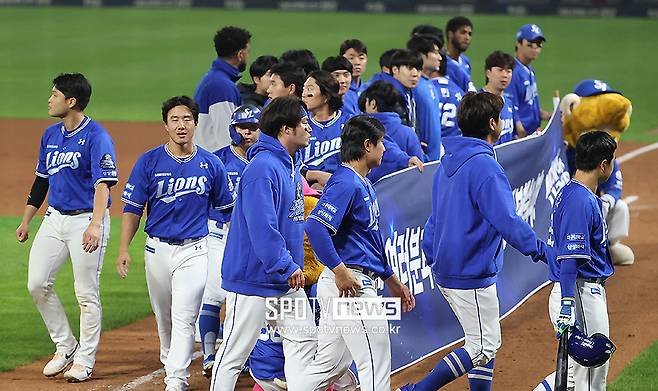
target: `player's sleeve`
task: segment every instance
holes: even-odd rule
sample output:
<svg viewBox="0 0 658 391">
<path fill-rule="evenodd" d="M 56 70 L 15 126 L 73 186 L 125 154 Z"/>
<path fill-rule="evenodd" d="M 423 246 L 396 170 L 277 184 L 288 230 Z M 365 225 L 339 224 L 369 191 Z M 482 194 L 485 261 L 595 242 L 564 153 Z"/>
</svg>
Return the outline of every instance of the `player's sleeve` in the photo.
<svg viewBox="0 0 658 391">
<path fill-rule="evenodd" d="M 295 263 L 283 237 L 280 233 L 274 199 L 278 196 L 270 179 L 266 177 L 259 177 L 245 183 L 245 178 L 241 178 L 241 196 L 244 203 L 243 211 L 250 240 L 257 258 L 262 262 L 267 273 L 277 273 L 287 278 L 300 267 Z"/>
<path fill-rule="evenodd" d="M 441 113 L 439 109 L 439 103 L 438 92 L 431 82 L 419 84 L 414 90 L 416 97 L 416 115 L 418 123 L 420 140 L 427 144 L 426 159 L 428 161 L 438 160 L 440 156 L 441 142 Z M 420 90 L 425 88 L 425 92 Z"/>
<path fill-rule="evenodd" d="M 146 171 L 147 163 L 144 155 L 138 159 L 122 192 L 121 199 L 125 204 L 123 211 L 125 213 L 131 213 L 141 216 L 148 200 L 148 177 Z"/>
<path fill-rule="evenodd" d="M 106 183 L 110 187 L 118 183 L 116 161 L 116 156 L 113 142 L 109 135 L 106 131 L 100 131 L 95 134 L 91 141 L 90 149 L 91 163 L 91 175 L 95 187 L 102 182 Z"/>
<path fill-rule="evenodd" d="M 575 260 L 580 264 L 589 262 L 591 258 L 591 250 L 589 240 L 589 234 L 591 230 L 592 222 L 592 208 L 589 203 L 579 202 L 581 199 L 572 196 L 571 198 L 562 202 L 559 212 L 560 222 L 558 226 L 554 227 L 556 240 L 558 244 L 555 249 L 556 253 L 556 260 L 559 262 L 566 259 L 571 259 Z"/>
<path fill-rule="evenodd" d="M 511 188 L 508 180 L 501 168 L 499 166 L 493 174 L 488 176 L 480 185 L 479 190 L 476 190 L 476 204 L 486 219 L 503 237 L 506 241 L 526 256 L 532 256 L 534 261 L 541 260 L 537 258 L 543 255 L 541 249 L 541 243 L 528 223 L 523 220 L 516 212 Z"/>
<path fill-rule="evenodd" d="M 36 169 L 35 171 L 35 175 L 44 178 L 48 178 L 49 176 L 47 168 L 46 159 L 47 143 L 46 136 L 46 132 L 42 137 L 39 152 L 39 156 Z"/>
<path fill-rule="evenodd" d="M 226 222 L 230 221 L 230 215 L 235 202 L 235 192 L 234 185 L 230 179 L 223 163 L 218 157 L 213 156 L 213 161 L 216 168 L 210 195 L 211 195 L 211 204 L 214 209 L 219 211 L 221 215 L 221 222 Z"/>
<path fill-rule="evenodd" d="M 194 142 L 204 148 L 210 151 L 215 151 L 230 144 L 230 137 L 228 129 L 233 111 L 237 107 L 242 104 L 242 99 L 234 84 L 230 84 L 224 81 L 210 82 L 202 89 L 197 89 L 195 96 L 195 100 L 199 104 L 200 110 L 198 125 L 194 137 Z"/>
<path fill-rule="evenodd" d="M 332 235 L 336 234 L 343 220 L 348 213 L 351 207 L 354 193 L 354 186 L 349 183 L 340 181 L 335 181 L 328 184 L 323 190 L 323 194 L 308 218 L 317 221 L 326 227 Z"/>
</svg>

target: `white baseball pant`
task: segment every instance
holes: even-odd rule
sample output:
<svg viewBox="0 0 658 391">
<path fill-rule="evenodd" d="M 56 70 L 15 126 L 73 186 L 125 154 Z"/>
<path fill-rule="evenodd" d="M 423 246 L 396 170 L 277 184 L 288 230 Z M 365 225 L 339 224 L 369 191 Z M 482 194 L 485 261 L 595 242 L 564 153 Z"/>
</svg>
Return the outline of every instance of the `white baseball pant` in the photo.
<svg viewBox="0 0 658 391">
<path fill-rule="evenodd" d="M 66 260 L 70 257 L 73 268 L 75 294 L 80 307 L 80 347 L 74 356 L 74 363 L 93 368 L 100 338 L 102 313 L 99 290 L 102 265 L 110 233 L 110 224 L 109 211 L 106 211 L 101 225 L 101 241 L 98 249 L 91 253 L 84 252 L 82 243 L 83 235 L 91 220 L 92 213 L 85 213 L 73 216 L 64 215 L 50 206 L 36 235 L 30 251 L 28 271 L 28 289 L 56 346 L 57 352 L 64 354 L 71 352 L 77 345 L 62 305 L 53 287 L 58 272 Z"/>
<path fill-rule="evenodd" d="M 228 232 L 228 224 L 219 223 L 213 220 L 208 221 L 209 235 L 207 236 L 208 258 L 208 275 L 204 290 L 202 304 L 211 304 L 220 307 L 225 302 L 227 292 L 221 288 L 221 271 L 222 263 Z"/>
<path fill-rule="evenodd" d="M 465 343 L 463 347 L 468 353 L 473 363 L 474 368 L 487 364 L 495 355 L 501 344 L 501 332 L 499 316 L 499 306 L 496 283 L 484 288 L 470 289 L 454 289 L 439 287 L 441 292 L 455 314 L 465 334 Z"/>
<path fill-rule="evenodd" d="M 257 296 L 249 296 L 231 292 L 227 292 L 226 309 L 226 316 L 224 326 L 224 339 L 217 352 L 210 387 L 210 391 L 233 391 L 239 375 L 244 364 L 248 358 L 258 338 L 268 310 L 266 302 L 270 305 L 276 305 L 280 309 L 281 303 L 286 303 L 287 311 L 280 311 L 281 318 L 267 322 L 283 337 L 283 347 L 285 358 L 285 365 L 284 370 L 289 391 L 308 391 L 300 383 L 304 369 L 312 360 L 317 347 L 316 326 L 314 322 L 313 314 L 304 289 L 296 290 L 292 289 L 280 296 L 272 298 Z M 294 316 L 301 313 L 307 316 Z"/>
<path fill-rule="evenodd" d="M 207 256 L 208 251 L 205 238 L 180 245 L 173 245 L 163 242 L 156 238 L 149 237 L 146 241 L 145 252 L 146 277 L 151 305 L 155 314 L 160 342 L 160 359 L 164 366 L 166 373 L 165 382 L 168 387 L 188 387 L 189 369 L 194 349 L 194 340 L 195 324 L 198 314 L 205 284 L 208 263 Z"/>
<path fill-rule="evenodd" d="M 609 337 L 609 323 L 606 294 L 604 286 L 600 284 L 576 280 L 576 323 L 583 333 L 589 336 L 598 332 Z M 569 363 L 570 372 L 573 367 L 573 382 L 576 391 L 597 391 L 606 389 L 606 379 L 609 367 L 609 361 L 597 368 L 589 368 L 581 366 L 570 358 Z M 549 297 L 549 314 L 554 327 L 559 316 L 561 305 L 561 290 L 560 283 L 556 281 Z M 568 386 L 572 385 L 570 380 Z"/>
<path fill-rule="evenodd" d="M 353 360 L 357 367 L 362 391 L 369 391 L 390 390 L 391 354 L 388 322 L 384 319 L 367 319 L 345 320 L 334 319 L 332 309 L 323 308 L 318 335 L 318 350 L 313 361 L 307 365 L 303 377 L 304 390 L 324 390 L 343 376 Z M 317 287 L 318 297 L 323 306 L 327 305 L 331 308 L 331 300 L 340 296 L 336 285 L 335 274 L 326 267 L 320 276 Z M 362 298 L 372 298 L 377 297 L 376 282 L 368 276 L 356 270 L 352 270 L 353 274 L 362 287 L 355 297 Z"/>
</svg>

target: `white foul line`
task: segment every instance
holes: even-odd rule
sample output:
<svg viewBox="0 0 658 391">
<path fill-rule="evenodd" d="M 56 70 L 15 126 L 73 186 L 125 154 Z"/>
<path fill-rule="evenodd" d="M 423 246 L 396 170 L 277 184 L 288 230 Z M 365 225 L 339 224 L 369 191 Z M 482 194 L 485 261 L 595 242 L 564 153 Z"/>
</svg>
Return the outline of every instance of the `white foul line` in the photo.
<svg viewBox="0 0 658 391">
<path fill-rule="evenodd" d="M 656 149 L 658 149 L 658 142 L 656 143 L 650 144 L 629 152 L 616 159 L 618 162 L 620 164 L 632 159 L 638 156 Z"/>
<path fill-rule="evenodd" d="M 128 383 L 114 389 L 113 391 L 127 391 L 132 390 L 138 387 L 143 384 L 150 382 L 155 378 L 165 373 L 164 368 L 159 369 L 149 374 L 139 377 Z M 196 350 L 192 357 L 192 361 L 198 358 L 203 356 L 202 352 Z"/>
</svg>

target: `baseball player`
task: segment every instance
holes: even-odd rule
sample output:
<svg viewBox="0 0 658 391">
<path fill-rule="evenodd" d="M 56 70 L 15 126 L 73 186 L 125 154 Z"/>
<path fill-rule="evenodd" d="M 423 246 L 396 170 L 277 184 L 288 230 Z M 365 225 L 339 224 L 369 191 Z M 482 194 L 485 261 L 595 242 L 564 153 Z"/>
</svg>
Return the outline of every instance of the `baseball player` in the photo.
<svg viewBox="0 0 658 391">
<path fill-rule="evenodd" d="M 610 178 L 616 164 L 615 155 L 617 144 L 607 132 L 593 131 L 582 135 L 577 141 L 575 162 L 576 172 L 567 186 L 563 188 L 554 205 L 548 243 L 555 250 L 555 259 L 549 260 L 549 277 L 554 283 L 549 299 L 549 314 L 558 338 L 576 324 L 585 335 L 600 333 L 609 338 L 609 326 L 605 282 L 615 272 L 609 249 L 608 228 L 602 210 L 605 202 L 597 196 L 596 189 Z M 569 385 L 577 390 L 605 390 L 609 362 L 597 368 L 587 368 L 570 359 L 569 364 L 570 374 Z M 535 390 L 553 390 L 555 376 L 553 372 Z"/>
<path fill-rule="evenodd" d="M 515 64 L 514 58 L 510 55 L 497 50 L 488 55 L 485 61 L 485 86 L 483 90 L 499 96 L 503 99 L 504 104 L 501 113 L 501 121 L 502 125 L 501 134 L 496 146 L 513 140 L 517 138 L 522 138 L 526 136 L 523 126 L 518 118 L 515 106 L 510 98 L 505 99 L 504 91 L 511 81 Z"/>
<path fill-rule="evenodd" d="M 166 371 L 165 382 L 167 391 L 186 390 L 188 386 L 189 368 L 194 348 L 194 327 L 200 308 L 208 267 L 208 250 L 206 239 L 208 232 L 208 208 L 212 207 L 224 215 L 230 213 L 234 203 L 234 190 L 223 164 L 218 157 L 196 145 L 192 142 L 199 115 L 198 105 L 190 98 L 185 96 L 177 96 L 164 101 L 162 108 L 162 118 L 169 137 L 168 142 L 143 154 L 135 164 L 122 196 L 125 205 L 122 222 L 121 239 L 116 265 L 119 276 L 126 278 L 131 260 L 128 250 L 145 208 L 147 212 L 145 231 L 148 235 L 144 255 L 149 295 L 157 323 L 160 342 L 160 359 Z M 216 217 L 217 221 L 228 221 L 228 217 Z"/>
<path fill-rule="evenodd" d="M 368 57 L 367 47 L 360 39 L 348 39 L 341 43 L 339 50 L 339 55 L 348 59 L 352 66 L 352 70 L 351 74 L 352 78 L 349 88 L 344 97 L 344 111 L 355 114 L 359 114 L 358 107 L 358 98 L 361 92 L 365 89 L 364 84 L 363 76 L 366 72 Z"/>
<path fill-rule="evenodd" d="M 305 72 L 292 63 L 281 62 L 271 67 L 270 72 L 270 86 L 267 90 L 268 97 L 270 100 L 278 97 L 287 96 L 296 96 L 301 99 L 303 86 L 305 79 Z M 267 105 L 268 101 L 264 104 Z"/>
<path fill-rule="evenodd" d="M 357 116 L 347 122 L 342 134 L 341 158 L 343 162 L 330 179 L 317 205 L 309 217 L 306 226 L 308 237 L 319 260 L 326 266 L 318 283 L 318 295 L 322 304 L 331 308 L 338 297 L 377 298 L 376 278 L 383 278 L 393 296 L 401 298 L 403 311 L 410 311 L 415 306 L 415 300 L 409 289 L 400 282 L 387 261 L 381 236 L 379 232 L 379 208 L 374 188 L 366 176 L 370 169 L 381 163 L 384 151 L 383 137 L 386 131 L 379 121 L 369 116 Z M 318 351 L 313 362 L 309 364 L 303 376 L 304 390 L 323 390 L 345 372 L 353 358 L 357 366 L 362 391 L 390 390 L 391 355 L 387 320 L 360 318 L 351 320 L 335 319 L 330 308 L 320 320 L 321 331 L 318 336 Z M 354 332 L 333 332 L 328 330 L 336 326 L 343 330 L 359 330 Z"/>
<path fill-rule="evenodd" d="M 309 143 L 310 133 L 307 114 L 297 97 L 280 97 L 271 101 L 261 113 L 259 141 L 248 150 L 249 163 L 242 174 L 238 187 L 236 204 L 232 218 L 222 265 L 222 288 L 227 291 L 227 303 L 224 339 L 216 354 L 216 360 L 211 381 L 210 390 L 232 391 L 242 368 L 257 340 L 269 309 L 286 304 L 292 312 L 282 311 L 270 321 L 277 329 L 283 339 L 286 377 L 290 391 L 303 391 L 299 386 L 299 374 L 307 363 L 311 362 L 317 346 L 313 319 L 293 316 L 296 310 L 312 313 L 304 288 L 303 259 L 303 236 L 304 202 L 300 172 L 301 152 Z"/>
<path fill-rule="evenodd" d="M 91 377 L 101 332 L 101 307 L 99 293 L 99 279 L 110 230 L 109 207 L 109 188 L 117 182 L 116 160 L 113 143 L 108 133 L 101 125 L 87 117 L 83 112 L 89 102 L 92 90 L 90 84 L 81 73 L 61 74 L 53 79 L 52 93 L 48 101 L 48 115 L 62 120 L 47 128 L 42 136 L 35 180 L 29 195 L 20 226 L 15 231 L 19 243 L 28 240 L 30 222 L 48 194 L 48 209 L 30 250 L 28 272 L 28 289 L 56 346 L 56 353 L 43 369 L 43 374 L 48 377 L 59 375 L 73 362 L 73 366 L 63 374 L 70 382 L 85 381 Z M 76 341 L 61 303 L 53 287 L 58 271 L 68 258 L 72 261 L 75 293 L 80 307 L 80 341 Z"/>
<path fill-rule="evenodd" d="M 446 151 L 433 182 L 432 212 L 426 224 L 423 236 L 423 248 L 427 262 L 431 266 L 440 290 L 462 326 L 465 336 L 465 346 L 450 352 L 420 383 L 403 386 L 402 391 L 433 391 L 467 373 L 470 387 L 472 391 L 491 390 L 494 370 L 494 357 L 501 343 L 498 300 L 496 290 L 497 273 L 502 270 L 503 240 L 525 255 L 531 255 L 534 261 L 545 260 L 546 245 L 538 239 L 530 226 L 517 215 L 509 182 L 500 164 L 495 160 L 493 146 L 500 134 L 500 111 L 503 105 L 502 98 L 487 92 L 470 92 L 464 96 L 458 112 L 458 123 L 464 137 L 453 137 L 443 140 Z"/>
<path fill-rule="evenodd" d="M 329 57 L 324 60 L 322 64 L 322 70 L 330 73 L 338 83 L 339 87 L 339 95 L 342 99 L 343 103 L 341 110 L 351 117 L 360 113 L 358 106 L 358 95 L 356 97 L 356 101 L 354 105 L 351 104 L 348 99 L 351 86 L 353 68 L 351 63 L 344 56 L 337 56 L 335 57 Z M 360 95 L 360 90 L 356 92 Z"/>
<path fill-rule="evenodd" d="M 458 16 L 451 19 L 447 22 L 445 30 L 447 35 L 447 49 L 448 77 L 454 81 L 465 91 L 476 91 L 471 79 L 471 66 L 470 61 L 464 53 L 470 45 L 473 31 L 473 23 L 467 18 L 462 16 Z"/>
<path fill-rule="evenodd" d="M 200 146 L 210 151 L 214 151 L 230 144 L 230 138 L 227 131 L 231 116 L 236 107 L 242 104 L 242 100 L 239 90 L 235 84 L 240 78 L 240 73 L 245 70 L 249 55 L 251 34 L 244 29 L 232 26 L 227 26 L 217 31 L 214 37 L 214 44 L 217 56 L 209 70 L 200 81 L 193 96 L 200 108 L 199 123 L 194 142 Z"/>
<path fill-rule="evenodd" d="M 532 134 L 540 128 L 541 120 L 546 120 L 550 118 L 550 113 L 545 111 L 540 108 L 536 78 L 534 70 L 530 65 L 539 55 L 546 40 L 544 35 L 540 27 L 534 24 L 525 24 L 517 31 L 515 49 L 516 59 L 515 72 L 513 72 L 512 80 L 505 91 L 506 95 L 512 99 L 517 109 L 519 118 L 525 130 L 528 134 Z"/>
<path fill-rule="evenodd" d="M 215 357 L 215 346 L 217 339 L 221 339 L 223 331 L 220 324 L 220 310 L 226 298 L 226 293 L 221 287 L 221 267 L 228 230 L 228 215 L 211 209 L 209 215 L 207 244 L 208 248 L 208 275 L 202 301 L 202 306 L 199 317 L 199 329 L 202 341 L 202 350 L 204 355 L 203 366 L 203 373 L 205 377 L 211 378 Z M 236 192 L 243 171 L 248 163 L 247 156 L 247 149 L 258 140 L 259 133 L 258 124 L 261 109 L 253 105 L 244 105 L 237 108 L 233 114 L 229 128 L 229 132 L 232 141 L 230 145 L 215 152 L 223 163 Z"/>
<path fill-rule="evenodd" d="M 439 76 L 432 79 L 434 86 L 437 91 L 439 98 L 439 108 L 441 112 L 441 127 L 442 137 L 446 137 L 461 136 L 461 131 L 457 124 L 457 110 L 460 104 L 462 98 L 465 93 L 454 81 L 446 76 L 448 67 L 447 58 L 447 53 L 441 50 L 441 55 L 444 60 L 441 61 L 438 72 Z"/>
</svg>

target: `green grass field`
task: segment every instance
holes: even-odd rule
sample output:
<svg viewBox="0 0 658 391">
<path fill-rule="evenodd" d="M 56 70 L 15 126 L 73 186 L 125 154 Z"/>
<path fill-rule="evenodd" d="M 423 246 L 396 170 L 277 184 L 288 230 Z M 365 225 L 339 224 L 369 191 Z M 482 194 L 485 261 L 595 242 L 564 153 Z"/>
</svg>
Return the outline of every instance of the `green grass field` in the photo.
<svg viewBox="0 0 658 391">
<path fill-rule="evenodd" d="M 0 282 L 0 291 L 4 292 L 3 303 L 0 307 L 0 338 L 1 342 L 0 347 L 0 371 L 5 371 L 21 364 L 28 363 L 53 352 L 54 348 L 44 324 L 27 290 L 27 267 L 29 251 L 32 241 L 42 219 L 36 217 L 31 226 L 30 238 L 26 243 L 20 244 L 16 241 L 14 233 L 20 222 L 20 218 L 0 217 L 0 246 L 3 250 L 3 262 L 0 262 L 0 275 L 4 277 Z M 105 256 L 101 279 L 101 300 L 103 307 L 102 330 L 108 330 L 128 324 L 143 318 L 151 313 L 146 284 L 143 257 L 144 233 L 140 230 L 136 236 L 131 247 L 132 264 L 128 278 L 122 281 L 116 272 L 114 264 L 117 256 L 120 218 L 114 218 L 112 222 L 111 239 Z M 70 260 L 61 268 L 55 284 L 56 291 L 65 308 L 75 335 L 79 335 L 79 308 L 74 294 L 72 270 Z"/>
<path fill-rule="evenodd" d="M 0 7 L 0 44 L 3 49 L 0 65 L 0 118 L 47 118 L 46 107 L 52 77 L 61 72 L 79 71 L 85 73 L 95 88 L 87 114 L 101 120 L 159 121 L 160 104 L 167 97 L 178 94 L 192 94 L 199 79 L 207 70 L 214 57 L 212 37 L 218 27 L 229 24 L 247 27 L 252 33 L 252 59 L 261 54 L 279 55 L 289 48 L 310 48 L 321 62 L 328 55 L 336 55 L 341 40 L 358 37 L 368 45 L 370 55 L 367 77 L 378 71 L 377 58 L 387 48 L 404 46 L 411 28 L 416 24 L 429 23 L 442 27 L 450 16 L 422 15 L 297 13 L 275 11 L 228 11 L 216 9 L 142 9 L 120 8 L 87 9 L 73 8 L 18 8 Z M 542 27 L 548 39 L 541 57 L 534 65 L 537 72 L 542 105 L 549 108 L 552 91 L 557 89 L 564 95 L 581 79 L 596 78 L 606 80 L 632 100 L 634 107 L 632 124 L 623 139 L 647 142 L 658 140 L 658 117 L 654 115 L 658 82 L 654 68 L 658 55 L 655 49 L 658 23 L 650 19 L 623 19 L 486 16 L 472 16 L 475 27 L 474 39 L 468 53 L 473 65 L 473 81 L 480 87 L 483 82 L 483 61 L 487 54 L 497 49 L 513 52 L 515 30 L 523 23 L 534 22 Z M 18 244 L 13 237 L 19 218 L 3 217 L 0 221 L 0 246 L 4 249 L 5 261 L 0 264 L 0 274 L 5 277 L 0 284 L 6 298 L 0 308 L 0 358 L 0 372 L 51 353 L 53 348 L 41 319 L 26 289 L 29 243 Z M 143 232 L 136 238 L 132 249 L 133 265 L 129 279 L 121 281 L 114 270 L 120 221 L 114 218 L 111 238 L 101 279 L 104 331 L 130 323 L 150 313 L 143 266 Z M 651 389 L 658 360 L 658 345 L 654 345 L 633 363 L 610 389 L 614 391 Z M 78 311 L 73 289 L 70 262 L 60 272 L 56 286 L 71 320 L 77 319 Z M 32 236 L 39 227 L 36 220 L 32 226 Z M 77 321 L 72 324 L 77 334 Z"/>
<path fill-rule="evenodd" d="M 199 78 L 206 72 L 215 54 L 212 42 L 214 31 L 222 25 L 233 24 L 248 28 L 253 34 L 252 58 L 262 54 L 278 55 L 290 48 L 310 48 L 321 61 L 329 55 L 335 55 L 342 39 L 358 37 L 368 45 L 370 55 L 367 76 L 378 71 L 377 59 L 385 49 L 403 46 L 412 27 L 420 23 L 432 23 L 442 27 L 450 16 L 420 15 L 299 13 L 259 11 L 230 11 L 215 9 L 145 9 L 117 8 L 91 9 L 67 8 L 0 8 L 3 22 L 0 26 L 0 43 L 3 48 L 3 59 L 0 63 L 0 97 L 4 103 L 0 109 L 1 117 L 45 118 L 51 78 L 61 71 L 81 71 L 89 77 L 95 87 L 88 113 L 98 119 L 159 121 L 159 104 L 168 96 L 184 93 L 192 94 Z M 552 91 L 558 89 L 564 94 L 584 78 L 601 78 L 619 89 L 634 102 L 633 122 L 625 138 L 645 142 L 658 139 L 658 134 L 646 132 L 658 126 L 658 119 L 653 114 L 653 100 L 658 83 L 653 67 L 658 61 L 654 38 L 658 35 L 658 23 L 650 19 L 622 19 L 486 16 L 472 17 L 475 27 L 473 43 L 467 53 L 472 60 L 474 81 L 479 87 L 483 82 L 483 61 L 487 54 L 497 49 L 513 52 L 515 30 L 525 22 L 536 22 L 543 28 L 548 40 L 543 53 L 535 64 L 543 106 L 549 107 Z"/>
</svg>

